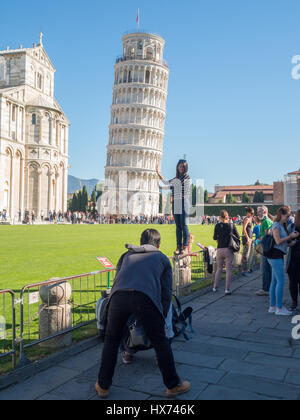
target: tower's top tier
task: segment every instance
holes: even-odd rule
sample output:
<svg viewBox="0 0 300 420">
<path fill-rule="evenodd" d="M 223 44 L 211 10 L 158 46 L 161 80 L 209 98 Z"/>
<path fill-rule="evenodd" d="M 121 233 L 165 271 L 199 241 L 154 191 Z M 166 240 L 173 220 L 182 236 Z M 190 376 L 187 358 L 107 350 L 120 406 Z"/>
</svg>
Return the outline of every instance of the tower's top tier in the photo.
<svg viewBox="0 0 300 420">
<path fill-rule="evenodd" d="M 123 45 L 123 56 L 118 58 L 117 62 L 132 60 L 145 60 L 154 62 L 162 65 L 167 66 L 166 62 L 163 60 L 163 56 L 165 43 L 164 39 L 158 35 L 147 33 L 139 32 L 124 35 L 122 39 Z"/>
</svg>

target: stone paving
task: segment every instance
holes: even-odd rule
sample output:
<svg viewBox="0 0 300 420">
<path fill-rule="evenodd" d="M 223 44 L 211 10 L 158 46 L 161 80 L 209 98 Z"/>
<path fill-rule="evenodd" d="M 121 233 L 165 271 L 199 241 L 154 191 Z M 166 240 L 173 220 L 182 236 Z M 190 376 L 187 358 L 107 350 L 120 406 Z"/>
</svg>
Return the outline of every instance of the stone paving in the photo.
<svg viewBox="0 0 300 420">
<path fill-rule="evenodd" d="M 195 307 L 194 322 L 195 333 L 190 341 L 177 340 L 172 344 L 179 374 L 183 379 L 191 380 L 192 388 L 190 392 L 178 399 L 187 400 L 296 400 L 300 399 L 300 342 L 291 339 L 292 326 L 290 317 L 279 317 L 267 314 L 268 298 L 253 295 L 261 286 L 261 277 L 257 274 L 250 279 L 238 278 L 233 285 L 234 295 L 225 297 L 221 291 L 216 294 L 208 293 L 195 299 L 187 305 Z M 88 350 L 69 358 L 21 383 L 12 386 L 0 392 L 0 400 L 16 399 L 25 400 L 98 400 L 94 387 L 97 376 L 101 351 L 101 343 Z M 164 399 L 165 388 L 156 364 L 153 351 L 137 353 L 133 365 L 124 365 L 119 361 L 110 395 L 110 400 L 151 400 Z M 285 299 L 289 298 L 287 289 Z"/>
</svg>

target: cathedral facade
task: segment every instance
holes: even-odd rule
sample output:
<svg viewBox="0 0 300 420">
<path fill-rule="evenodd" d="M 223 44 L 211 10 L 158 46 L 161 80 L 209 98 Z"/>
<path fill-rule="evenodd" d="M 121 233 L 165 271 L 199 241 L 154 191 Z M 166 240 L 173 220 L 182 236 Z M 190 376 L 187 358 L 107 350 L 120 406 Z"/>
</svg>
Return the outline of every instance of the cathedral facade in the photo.
<svg viewBox="0 0 300 420">
<path fill-rule="evenodd" d="M 25 211 L 34 212 L 37 219 L 43 214 L 46 218 L 50 211 L 67 211 L 68 138 L 69 121 L 54 97 L 54 81 L 55 69 L 43 46 L 41 35 L 39 44 L 29 48 L 20 48 L 16 50 L 7 49 L 0 52 L 0 211 L 5 210 L 8 218 L 12 222 L 17 220 L 20 211 L 23 219 Z"/>
</svg>

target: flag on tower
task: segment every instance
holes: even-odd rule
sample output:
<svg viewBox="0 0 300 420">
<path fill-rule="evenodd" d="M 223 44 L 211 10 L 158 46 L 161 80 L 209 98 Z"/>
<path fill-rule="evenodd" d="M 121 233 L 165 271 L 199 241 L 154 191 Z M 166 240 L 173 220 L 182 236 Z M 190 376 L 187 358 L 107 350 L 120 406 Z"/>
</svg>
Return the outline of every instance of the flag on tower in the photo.
<svg viewBox="0 0 300 420">
<path fill-rule="evenodd" d="M 139 31 L 140 21 L 140 16 L 139 7 L 137 13 L 137 17 L 136 21 L 138 25 L 138 29 Z"/>
</svg>

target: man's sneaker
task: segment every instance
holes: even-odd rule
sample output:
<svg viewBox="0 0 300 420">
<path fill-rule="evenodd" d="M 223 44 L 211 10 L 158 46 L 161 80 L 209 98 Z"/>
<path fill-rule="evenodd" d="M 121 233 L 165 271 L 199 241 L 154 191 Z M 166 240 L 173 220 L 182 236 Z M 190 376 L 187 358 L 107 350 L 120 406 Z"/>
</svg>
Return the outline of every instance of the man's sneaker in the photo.
<svg viewBox="0 0 300 420">
<path fill-rule="evenodd" d="M 218 289 L 214 287 L 213 289 L 213 293 L 217 293 L 218 291 Z"/>
<path fill-rule="evenodd" d="M 178 396 L 188 392 L 191 388 L 191 384 L 189 382 L 185 381 L 175 387 L 171 389 L 167 389 L 166 393 L 166 397 L 169 398 L 174 398 Z"/>
<path fill-rule="evenodd" d="M 270 307 L 268 313 L 271 314 L 275 314 L 277 310 L 277 308 L 275 307 Z"/>
<path fill-rule="evenodd" d="M 106 390 L 102 389 L 98 383 L 98 381 L 95 385 L 95 388 L 97 392 L 99 397 L 103 399 L 104 399 L 108 398 L 109 394 L 109 390 Z"/>
<path fill-rule="evenodd" d="M 128 354 L 130 353 L 124 352 L 122 354 L 122 360 L 124 364 L 131 364 L 133 362 L 133 358 L 132 355 Z"/>
<path fill-rule="evenodd" d="M 290 309 L 289 307 L 289 311 L 293 312 L 296 311 L 296 310 L 298 306 L 298 304 L 294 303 L 292 303 Z"/>
<path fill-rule="evenodd" d="M 228 296 L 232 295 L 232 294 L 231 290 L 225 290 L 225 295 Z"/>
<path fill-rule="evenodd" d="M 265 290 L 261 290 L 255 293 L 257 297 L 258 296 L 269 296 L 269 292 L 263 291 Z"/>
<path fill-rule="evenodd" d="M 276 311 L 276 315 L 279 316 L 291 316 L 294 314 L 286 308 L 284 307 L 280 308 L 282 309 L 277 309 Z"/>
</svg>

